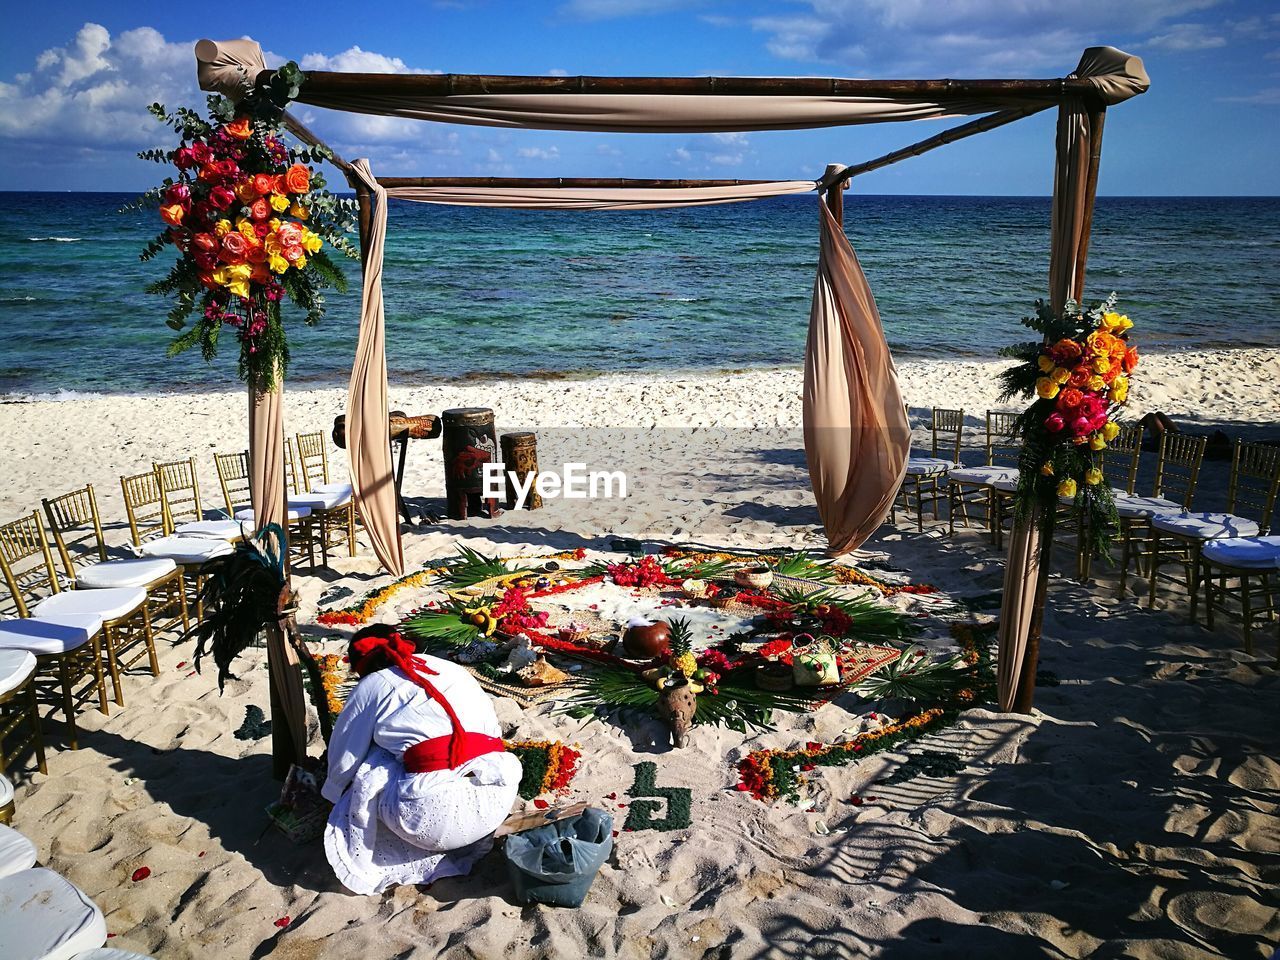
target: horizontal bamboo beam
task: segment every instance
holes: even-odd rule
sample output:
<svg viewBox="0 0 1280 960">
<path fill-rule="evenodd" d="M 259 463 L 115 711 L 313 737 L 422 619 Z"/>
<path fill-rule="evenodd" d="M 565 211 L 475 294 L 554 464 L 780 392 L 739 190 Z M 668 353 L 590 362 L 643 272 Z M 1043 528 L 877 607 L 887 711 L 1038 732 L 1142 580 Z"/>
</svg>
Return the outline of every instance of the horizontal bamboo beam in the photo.
<svg viewBox="0 0 1280 960">
<path fill-rule="evenodd" d="M 1068 97 L 1088 95 L 1093 89 L 1086 80 L 1075 78 L 1040 79 L 914 80 L 886 80 L 798 77 L 578 77 L 446 74 L 393 74 L 308 71 L 298 100 L 323 103 L 326 97 L 355 94 L 436 97 L 493 94 L 609 94 L 753 96 L 789 96 L 806 95 L 919 99 L 952 98 L 1004 100 L 1023 97 L 1056 103 Z M 262 71 L 257 80 L 264 83 L 271 71 Z"/>
<path fill-rule="evenodd" d="M 947 130 L 918 142 L 866 162 L 847 167 L 839 176 L 847 183 L 850 178 L 889 166 L 907 158 L 917 156 L 941 146 L 981 133 L 991 130 L 1034 114 L 1048 108 L 1049 104 L 994 113 Z"/>
<path fill-rule="evenodd" d="M 637 179 L 615 178 L 510 178 L 488 177 L 378 177 L 377 182 L 385 188 L 414 187 L 500 188 L 588 188 L 643 189 L 707 187 L 753 185 L 776 182 L 769 180 L 712 179 Z"/>
</svg>

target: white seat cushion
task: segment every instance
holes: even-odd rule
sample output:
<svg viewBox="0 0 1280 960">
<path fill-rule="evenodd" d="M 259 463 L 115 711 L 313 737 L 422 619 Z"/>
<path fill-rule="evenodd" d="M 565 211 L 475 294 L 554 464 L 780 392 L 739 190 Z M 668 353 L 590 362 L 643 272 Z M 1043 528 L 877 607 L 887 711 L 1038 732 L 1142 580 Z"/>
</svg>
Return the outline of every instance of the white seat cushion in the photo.
<svg viewBox="0 0 1280 960">
<path fill-rule="evenodd" d="M 1018 477 L 1015 475 L 1014 477 L 998 479 L 992 482 L 991 485 L 996 491 L 1003 493 L 1012 493 L 1016 492 L 1018 484 Z"/>
<path fill-rule="evenodd" d="M 34 606 L 31 612 L 37 618 L 59 617 L 68 614 L 91 615 L 111 620 L 126 616 L 144 605 L 147 595 L 145 589 L 134 587 L 65 591 L 49 597 Z"/>
<path fill-rule="evenodd" d="M 323 510 L 332 510 L 347 505 L 351 500 L 351 494 L 349 486 L 345 491 L 339 490 L 325 491 L 319 490 L 308 493 L 291 494 L 288 498 L 288 503 L 291 508 L 305 508 L 312 511 Z"/>
<path fill-rule="evenodd" d="M 144 587 L 176 570 L 176 564 L 171 558 L 140 558 L 107 561 L 77 570 L 76 583 L 78 588 L 97 589 L 132 587 Z"/>
<path fill-rule="evenodd" d="M 289 506 L 287 510 L 287 517 L 288 521 L 295 521 L 309 516 L 311 511 L 309 507 L 305 506 Z M 244 521 L 252 524 L 254 521 L 254 510 L 250 507 L 243 507 L 237 509 L 234 514 L 234 519 L 238 521 Z M 288 499 L 292 500 L 293 496 Z"/>
<path fill-rule="evenodd" d="M 313 488 L 311 492 L 336 493 L 344 494 L 348 497 L 353 496 L 353 488 L 351 483 L 347 482 L 328 482 L 316 484 Z"/>
<path fill-rule="evenodd" d="M 32 868 L 0 879 L 0 942 L 3 946 L 5 960 L 71 960 L 84 951 L 103 946 L 108 936 L 104 915 L 83 892 L 53 871 L 43 868 Z"/>
<path fill-rule="evenodd" d="M 0 879 L 34 867 L 37 857 L 37 851 L 35 845 L 18 831 L 0 823 Z"/>
<path fill-rule="evenodd" d="M 0 807 L 6 806 L 14 800 L 14 790 L 10 781 L 4 776 L 0 774 Z"/>
<path fill-rule="evenodd" d="M 144 555 L 150 557 L 166 557 L 178 564 L 187 565 L 195 565 L 233 552 L 233 546 L 225 540 L 205 537 L 190 537 L 168 536 L 145 542 L 140 549 Z"/>
<path fill-rule="evenodd" d="M 205 520 L 181 524 L 174 529 L 173 535 L 183 537 L 195 537 L 217 539 L 232 541 L 241 539 L 246 533 L 251 532 L 240 523 L 231 519 L 221 519 L 217 520 Z"/>
<path fill-rule="evenodd" d="M 1202 550 L 1203 559 L 1233 567 L 1268 570 L 1273 569 L 1280 569 L 1280 535 L 1217 539 L 1205 544 Z"/>
<path fill-rule="evenodd" d="M 75 960 L 154 960 L 149 956 L 121 949 L 102 947 L 76 955 Z"/>
<path fill-rule="evenodd" d="M 101 630 L 103 620 L 102 616 L 65 614 L 56 617 L 16 619 L 0 621 L 0 649 L 13 649 L 26 650 L 36 655 L 61 654 L 82 646 Z"/>
<path fill-rule="evenodd" d="M 947 475 L 952 482 L 968 484 L 989 485 L 997 480 L 1008 479 L 1017 479 L 1020 470 L 1015 466 L 990 465 L 986 466 L 963 467 L 950 470 Z"/>
<path fill-rule="evenodd" d="M 1115 496 L 1115 503 L 1118 515 L 1124 519 L 1144 519 L 1153 517 L 1160 514 L 1179 514 L 1184 511 L 1181 505 L 1167 499 L 1159 497 L 1145 497 L 1125 494 Z"/>
<path fill-rule="evenodd" d="M 36 666 L 35 655 L 27 650 L 19 648 L 0 648 L 0 697 L 22 686 L 34 673 Z"/>
<path fill-rule="evenodd" d="M 1207 540 L 1225 537 L 1247 537 L 1256 536 L 1260 531 L 1257 523 L 1246 518 L 1224 513 L 1183 513 L 1175 515 L 1160 515 L 1152 519 L 1152 528 L 1202 540 Z"/>
<path fill-rule="evenodd" d="M 907 461 L 906 474 L 914 476 L 931 476 L 945 474 L 948 470 L 962 466 L 953 461 L 930 457 L 912 457 Z"/>
</svg>

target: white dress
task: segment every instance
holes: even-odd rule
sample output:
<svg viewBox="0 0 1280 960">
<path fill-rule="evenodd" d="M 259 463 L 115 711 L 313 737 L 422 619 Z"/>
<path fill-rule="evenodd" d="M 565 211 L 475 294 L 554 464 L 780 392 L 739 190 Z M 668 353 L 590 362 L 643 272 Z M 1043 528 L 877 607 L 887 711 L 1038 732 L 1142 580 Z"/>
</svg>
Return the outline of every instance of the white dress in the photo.
<svg viewBox="0 0 1280 960">
<path fill-rule="evenodd" d="M 451 722 L 441 706 L 396 667 L 373 672 L 360 680 L 338 717 L 329 745 L 328 776 L 321 793 L 334 804 L 325 833 L 325 852 L 340 881 L 354 893 L 377 893 L 395 884 L 428 883 L 438 878 L 467 874 L 492 846 L 491 833 L 508 817 L 516 798 L 523 768 L 513 753 L 488 753 L 451 769 L 414 774 L 404 771 L 404 751 L 424 741 L 452 734 Z M 502 735 L 490 698 L 468 672 L 458 665 L 420 654 L 416 662 L 435 672 L 427 677 L 452 707 L 465 731 L 497 737 Z"/>
</svg>

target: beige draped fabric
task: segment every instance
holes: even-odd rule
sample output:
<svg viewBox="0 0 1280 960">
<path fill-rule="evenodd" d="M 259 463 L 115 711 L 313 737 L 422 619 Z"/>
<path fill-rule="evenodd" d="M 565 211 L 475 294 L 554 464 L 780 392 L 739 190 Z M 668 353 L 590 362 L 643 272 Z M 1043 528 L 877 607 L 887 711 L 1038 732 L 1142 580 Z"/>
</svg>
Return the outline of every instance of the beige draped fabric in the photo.
<svg viewBox="0 0 1280 960">
<path fill-rule="evenodd" d="M 803 401 L 804 441 L 812 487 L 833 556 L 858 548 L 875 530 L 889 512 L 904 475 L 910 446 L 910 432 L 896 373 L 872 293 L 850 243 L 824 200 L 820 202 L 821 250 L 812 303 L 805 362 Z"/>
<path fill-rule="evenodd" d="M 251 382 L 249 386 L 249 477 L 250 495 L 255 517 L 255 531 L 261 531 L 271 523 L 285 529 L 285 484 L 282 376 L 277 372 L 274 389 L 264 392 L 259 383 Z"/>
<path fill-rule="evenodd" d="M 1083 232 L 1092 204 L 1087 181 L 1093 134 L 1086 105 L 1077 98 L 1060 106 L 1057 131 L 1049 278 L 1050 304 L 1059 311 L 1070 298 L 1078 301 L 1083 294 Z M 1043 614 L 1042 604 L 1036 600 L 1045 557 L 1038 514 L 1016 523 L 1009 537 L 1009 552 L 1005 570 L 998 638 L 999 649 L 997 670 L 999 706 L 1006 711 L 1012 710 L 1025 684 L 1034 684 L 1034 665 L 1026 662 L 1028 636 Z"/>
<path fill-rule="evenodd" d="M 382 274 L 387 216 L 385 191 L 375 180 L 366 160 L 356 160 L 351 169 L 358 182 L 372 193 L 374 203 L 367 245 L 364 250 L 362 303 L 358 342 L 349 387 L 346 427 L 348 453 L 355 500 L 375 554 L 385 569 L 397 577 L 403 574 L 404 566 L 389 438 L 389 412 L 385 346 L 385 321 L 382 288 Z"/>
<path fill-rule="evenodd" d="M 252 87 L 259 72 L 266 68 L 260 45 L 254 40 L 246 39 L 215 41 L 205 39 L 197 42 L 195 50 L 199 86 L 201 90 L 219 93 L 238 101 L 245 90 Z"/>
<path fill-rule="evenodd" d="M 389 198 L 419 202 L 463 206 L 542 210 L 643 210 L 725 204 L 812 192 L 817 184 L 809 179 L 732 185 L 665 188 L 550 187 L 546 188 L 509 187 L 392 187 L 385 190 Z"/>
</svg>

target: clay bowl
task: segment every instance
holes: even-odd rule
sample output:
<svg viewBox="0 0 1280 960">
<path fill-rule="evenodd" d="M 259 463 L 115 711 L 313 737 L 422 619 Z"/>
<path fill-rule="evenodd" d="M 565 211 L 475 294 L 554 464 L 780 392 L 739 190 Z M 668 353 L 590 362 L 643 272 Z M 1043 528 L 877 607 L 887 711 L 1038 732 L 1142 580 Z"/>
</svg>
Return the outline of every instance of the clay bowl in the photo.
<svg viewBox="0 0 1280 960">
<path fill-rule="evenodd" d="M 755 681 L 758 689 L 776 692 L 785 691 L 792 688 L 794 681 L 794 671 L 792 666 L 784 663 L 773 661 L 768 661 L 757 665 L 755 673 Z"/>
<path fill-rule="evenodd" d="M 767 566 L 756 566 L 742 569 L 735 572 L 734 579 L 739 586 L 753 590 L 763 590 L 769 587 L 773 579 L 773 572 Z"/>
<path fill-rule="evenodd" d="M 644 624 L 633 623 L 627 626 L 622 636 L 622 646 L 627 656 L 636 659 L 651 659 L 670 656 L 670 627 L 663 620 L 654 623 Z"/>
</svg>

